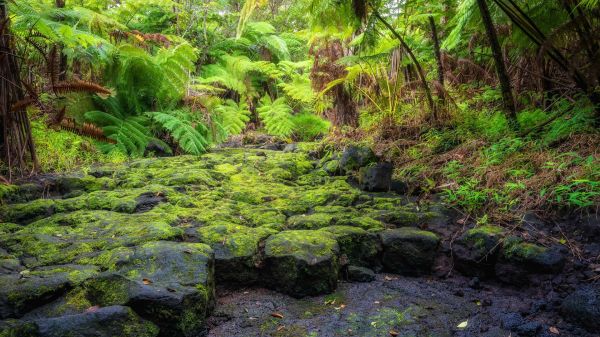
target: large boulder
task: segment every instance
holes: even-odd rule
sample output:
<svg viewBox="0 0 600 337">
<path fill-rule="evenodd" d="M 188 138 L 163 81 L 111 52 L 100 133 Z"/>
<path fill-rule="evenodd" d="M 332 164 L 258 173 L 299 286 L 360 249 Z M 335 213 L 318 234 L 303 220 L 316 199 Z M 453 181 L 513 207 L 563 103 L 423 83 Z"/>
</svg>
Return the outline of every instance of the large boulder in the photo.
<svg viewBox="0 0 600 337">
<path fill-rule="evenodd" d="M 152 337 L 158 335 L 158 328 L 153 324 L 142 319 L 129 308 L 122 306 L 110 306 L 102 308 L 95 308 L 84 313 L 53 318 L 44 319 L 35 321 L 38 332 L 33 336 L 46 337 L 112 337 L 116 336 L 129 337 Z"/>
<path fill-rule="evenodd" d="M 567 319 L 579 323 L 591 331 L 600 331 L 600 288 L 597 284 L 596 286 L 583 286 L 578 289 L 566 297 L 561 306 L 560 311 L 563 316 Z"/>
<path fill-rule="evenodd" d="M 92 305 L 108 306 L 113 305 L 125 305 L 134 309 L 140 316 L 153 322 L 160 328 L 160 335 L 196 336 L 205 332 L 205 319 L 214 306 L 214 254 L 209 246 L 199 243 L 182 243 L 157 241 L 130 248 L 118 248 L 100 255 L 91 261 L 99 264 L 108 271 L 100 277 L 91 279 L 83 285 L 87 292 L 87 296 Z"/>
<path fill-rule="evenodd" d="M 496 259 L 501 246 L 501 241 L 504 231 L 501 227 L 486 225 L 468 230 L 457 240 L 453 246 L 454 265 L 457 270 L 464 274 L 469 276 L 488 277 L 493 275 Z"/>
<path fill-rule="evenodd" d="M 383 255 L 382 260 L 384 269 L 390 272 L 407 275 L 420 275 L 429 273 L 432 268 L 437 250 L 440 240 L 438 236 L 434 233 L 409 227 L 404 227 L 396 229 L 386 230 L 379 233 L 383 247 Z"/>
<path fill-rule="evenodd" d="M 381 269 L 380 255 L 382 248 L 377 234 L 371 233 L 361 228 L 348 226 L 330 226 L 320 230 L 333 234 L 339 246 L 341 256 L 344 256 L 348 265 L 362 266 L 377 269 Z"/>
<path fill-rule="evenodd" d="M 13 318 L 20 318 L 31 310 L 46 303 L 50 302 L 64 293 L 69 289 L 92 277 L 98 273 L 98 268 L 94 266 L 63 265 L 61 266 L 56 266 L 36 268 L 32 270 L 24 270 L 19 273 L 0 275 L 0 319 Z"/>
<path fill-rule="evenodd" d="M 392 184 L 393 164 L 386 162 L 382 163 L 379 163 L 360 168 L 359 173 L 359 184 L 361 189 L 367 191 L 382 192 L 386 192 L 390 190 Z"/>
<path fill-rule="evenodd" d="M 503 282 L 519 285 L 529 282 L 530 278 L 529 276 L 533 274 L 551 274 L 560 272 L 564 266 L 565 262 L 565 255 L 559 247 L 555 247 L 549 248 L 530 243 L 525 242 L 521 239 L 516 237 L 508 237 L 504 242 L 495 269 L 496 276 Z"/>
<path fill-rule="evenodd" d="M 266 284 L 277 290 L 295 297 L 312 296 L 331 292 L 336 289 L 338 276 L 338 261 L 339 247 L 333 235 L 322 231 L 298 230 L 292 230 L 279 233 L 268 238 L 265 245 L 265 263 L 264 280 Z"/>
<path fill-rule="evenodd" d="M 368 147 L 351 145 L 344 150 L 339 161 L 339 168 L 344 172 L 348 172 L 357 170 L 362 167 L 366 166 L 377 161 L 377 158 L 374 152 Z"/>
<path fill-rule="evenodd" d="M 259 279 L 259 273 L 257 268 L 259 243 L 271 235 L 278 232 L 272 229 L 261 227 L 257 228 L 253 228 L 241 225 L 225 224 L 202 227 L 197 230 L 199 241 L 211 246 L 215 253 L 215 269 L 216 279 L 219 281 L 229 282 L 237 284 L 250 285 L 256 283 Z"/>
</svg>

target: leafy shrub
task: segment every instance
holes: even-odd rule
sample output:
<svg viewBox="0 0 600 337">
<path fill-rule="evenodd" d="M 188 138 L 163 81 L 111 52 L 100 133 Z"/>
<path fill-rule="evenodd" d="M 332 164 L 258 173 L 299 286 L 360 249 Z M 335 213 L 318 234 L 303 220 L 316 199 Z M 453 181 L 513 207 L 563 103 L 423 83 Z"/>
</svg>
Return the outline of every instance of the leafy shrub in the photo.
<svg viewBox="0 0 600 337">
<path fill-rule="evenodd" d="M 307 141 L 313 140 L 327 133 L 330 127 L 330 122 L 322 118 L 311 113 L 306 112 L 294 116 L 292 119 L 294 124 L 294 134 L 298 140 Z"/>
<path fill-rule="evenodd" d="M 41 170 L 46 172 L 51 171 L 71 171 L 88 166 L 95 162 L 123 162 L 128 158 L 126 154 L 116 149 L 106 154 L 104 154 L 96 149 L 93 141 L 87 138 L 68 131 L 55 130 L 46 126 L 46 122 L 42 119 L 32 120 L 32 133 Z"/>
</svg>

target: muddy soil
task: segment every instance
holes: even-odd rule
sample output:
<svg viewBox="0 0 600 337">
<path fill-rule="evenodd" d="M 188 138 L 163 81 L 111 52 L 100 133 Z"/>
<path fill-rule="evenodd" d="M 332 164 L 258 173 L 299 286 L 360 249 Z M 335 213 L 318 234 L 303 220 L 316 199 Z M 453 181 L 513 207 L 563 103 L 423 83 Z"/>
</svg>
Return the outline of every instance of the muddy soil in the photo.
<svg viewBox="0 0 600 337">
<path fill-rule="evenodd" d="M 560 305 L 560 300 L 537 294 L 535 289 L 516 289 L 492 283 L 480 284 L 475 280 L 456 275 L 444 280 L 432 278 L 414 278 L 388 274 L 378 274 L 375 281 L 368 283 L 358 283 L 340 282 L 335 293 L 323 296 L 295 299 L 264 288 L 232 289 L 219 289 L 217 306 L 209 322 L 209 337 L 240 337 L 263 336 L 297 337 L 312 336 L 334 337 L 341 336 L 441 336 L 480 336 L 484 337 L 517 336 L 574 336 L 587 337 L 598 336 L 566 322 L 554 312 L 555 308 Z"/>
</svg>

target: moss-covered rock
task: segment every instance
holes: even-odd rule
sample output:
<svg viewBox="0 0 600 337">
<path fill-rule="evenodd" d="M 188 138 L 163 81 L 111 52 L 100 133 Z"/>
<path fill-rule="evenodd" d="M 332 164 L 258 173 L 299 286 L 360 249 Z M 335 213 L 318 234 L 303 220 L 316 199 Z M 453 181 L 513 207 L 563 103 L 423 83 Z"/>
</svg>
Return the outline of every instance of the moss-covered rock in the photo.
<svg viewBox="0 0 600 337">
<path fill-rule="evenodd" d="M 343 152 L 340 159 L 339 164 L 341 169 L 345 172 L 349 172 L 366 166 L 377 161 L 377 158 L 375 154 L 370 148 L 362 146 L 348 146 Z"/>
<path fill-rule="evenodd" d="M 505 232 L 503 228 L 497 226 L 487 225 L 474 228 L 467 231 L 457 240 L 453 246 L 453 253 L 455 268 L 459 271 L 469 276 L 487 277 L 492 276 L 494 272 L 494 268 L 501 245 L 501 241 Z"/>
<path fill-rule="evenodd" d="M 118 248 L 104 253 L 87 262 L 97 264 L 107 271 L 103 276 L 92 279 L 84 284 L 88 297 L 93 304 L 104 306 L 109 305 L 126 305 L 132 308 L 143 317 L 153 322 L 161 328 L 161 335 L 197 336 L 205 330 L 204 321 L 214 305 L 214 256 L 210 246 L 199 243 L 182 243 L 159 241 L 146 243 L 140 246 L 129 248 Z"/>
<path fill-rule="evenodd" d="M 19 318 L 29 311 L 36 307 L 49 302 L 69 289 L 98 274 L 98 268 L 93 266 L 69 265 L 55 266 L 38 268 L 30 270 L 24 270 L 18 273 L 0 275 L 0 319 L 11 318 Z"/>
<path fill-rule="evenodd" d="M 434 233 L 407 227 L 396 229 L 386 230 L 379 233 L 383 247 L 383 255 L 382 260 L 385 270 L 395 273 L 409 275 L 419 275 L 429 273 L 431 270 L 440 240 L 438 236 Z"/>
<path fill-rule="evenodd" d="M 12 254 L 22 259 L 28 267 L 66 263 L 72 262 L 79 258 L 99 252 L 123 246 L 129 246 L 149 241 L 175 239 L 183 236 L 183 229 L 170 226 L 177 218 L 170 214 L 149 212 L 137 214 L 126 214 L 107 211 L 82 211 L 68 213 L 61 213 L 32 223 L 15 232 L 6 234 L 0 234 L 0 240 Z"/>
<path fill-rule="evenodd" d="M 330 226 L 320 230 L 333 234 L 340 248 L 340 253 L 344 255 L 347 261 L 347 264 L 372 268 L 377 270 L 381 268 L 380 255 L 382 250 L 381 243 L 377 234 L 370 233 L 361 228 L 346 226 Z"/>
<path fill-rule="evenodd" d="M 329 293 L 336 289 L 338 276 L 338 261 L 339 247 L 333 235 L 326 232 L 302 230 L 294 230 L 279 233 L 268 238 L 265 245 L 265 262 L 264 281 L 270 286 L 277 290 L 295 297 L 301 297 Z"/>
<path fill-rule="evenodd" d="M 228 224 L 230 225 L 215 225 L 198 228 L 198 240 L 211 246 L 215 253 L 215 261 L 216 279 L 220 281 L 230 282 L 238 284 L 249 285 L 256 283 L 259 279 L 259 272 L 257 268 L 259 243 L 271 235 L 278 231 L 264 227 L 252 228 L 241 225 Z"/>
<path fill-rule="evenodd" d="M 565 262 L 565 256 L 559 247 L 555 247 L 549 248 L 526 242 L 519 238 L 515 237 L 509 237 L 504 241 L 495 270 L 498 278 L 506 283 L 517 284 L 528 283 L 530 275 L 538 273 L 549 274 L 560 272 L 564 266 Z"/>
<path fill-rule="evenodd" d="M 88 312 L 74 315 L 70 315 L 54 318 L 42 319 L 34 321 L 38 332 L 33 336 L 46 337 L 63 337 L 67 336 L 72 337 L 112 337 L 116 336 L 131 337 L 153 337 L 158 335 L 159 330 L 155 325 L 142 319 L 134 312 L 130 308 L 121 306 L 111 306 L 92 310 Z"/>
</svg>

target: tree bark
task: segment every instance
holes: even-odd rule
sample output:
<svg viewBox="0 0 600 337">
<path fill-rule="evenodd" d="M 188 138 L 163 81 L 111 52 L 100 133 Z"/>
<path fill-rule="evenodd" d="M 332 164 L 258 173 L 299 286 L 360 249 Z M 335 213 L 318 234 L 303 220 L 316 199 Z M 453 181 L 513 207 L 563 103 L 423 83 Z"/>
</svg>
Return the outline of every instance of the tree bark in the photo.
<svg viewBox="0 0 600 337">
<path fill-rule="evenodd" d="M 2 131 L 0 138 L 0 150 L 2 154 L 2 158 L 8 169 L 8 180 L 10 181 L 15 172 L 24 173 L 28 164 L 32 164 L 34 171 L 37 167 L 37 159 L 28 117 L 25 108 L 14 108 L 16 102 L 23 102 L 24 94 L 20 77 L 20 71 L 14 51 L 12 37 L 9 30 L 9 18 L 5 0 L 0 0 L 0 122 L 0 127 Z M 27 163 L 27 154 L 31 157 L 31 162 Z"/>
<path fill-rule="evenodd" d="M 441 51 L 440 46 L 437 29 L 433 16 L 429 16 L 429 21 L 431 29 L 433 42 L 434 42 L 434 50 L 436 58 L 438 75 L 438 81 L 442 87 L 444 85 L 444 77 L 443 64 L 441 56 Z"/>
<path fill-rule="evenodd" d="M 508 118 L 513 127 L 516 127 L 516 108 L 514 98 L 512 92 L 509 75 L 508 76 L 502 52 L 497 35 L 489 10 L 486 0 L 477 0 L 481 15 L 493 56 L 498 77 L 500 83 L 504 106 Z"/>
</svg>

